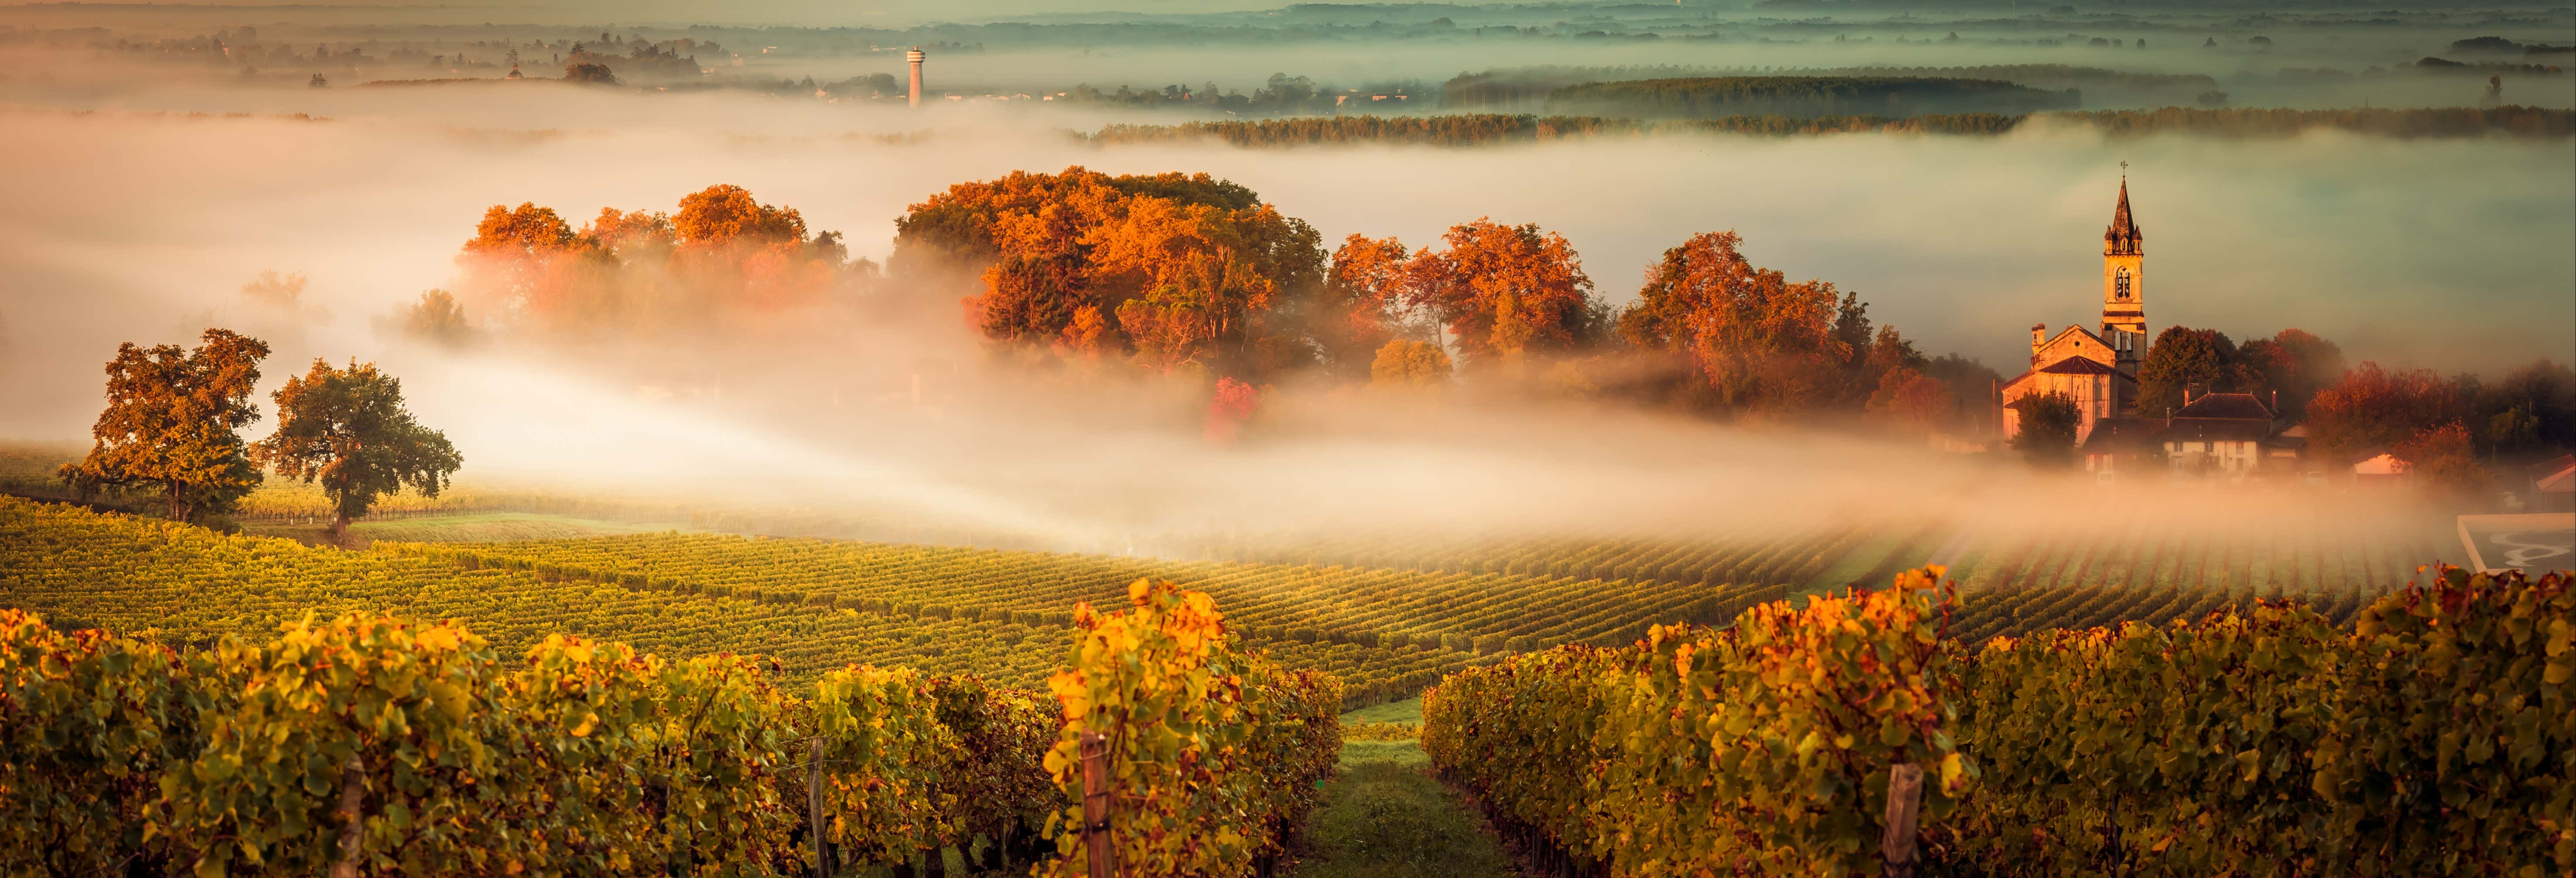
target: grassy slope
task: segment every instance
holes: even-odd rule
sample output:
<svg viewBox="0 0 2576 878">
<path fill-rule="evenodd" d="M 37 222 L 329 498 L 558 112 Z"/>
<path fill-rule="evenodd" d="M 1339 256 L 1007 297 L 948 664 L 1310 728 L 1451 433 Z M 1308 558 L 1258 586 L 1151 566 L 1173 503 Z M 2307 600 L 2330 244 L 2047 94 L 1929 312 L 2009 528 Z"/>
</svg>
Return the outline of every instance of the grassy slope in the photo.
<svg viewBox="0 0 2576 878">
<path fill-rule="evenodd" d="M 572 538 L 670 529 L 669 525 L 645 525 L 533 513 L 481 513 L 382 521 L 362 521 L 351 524 L 347 546 L 360 549 L 379 539 L 412 542 L 487 542 Z M 300 525 L 252 525 L 244 527 L 245 533 L 294 539 L 310 546 L 328 542 L 328 524 Z"/>
</svg>

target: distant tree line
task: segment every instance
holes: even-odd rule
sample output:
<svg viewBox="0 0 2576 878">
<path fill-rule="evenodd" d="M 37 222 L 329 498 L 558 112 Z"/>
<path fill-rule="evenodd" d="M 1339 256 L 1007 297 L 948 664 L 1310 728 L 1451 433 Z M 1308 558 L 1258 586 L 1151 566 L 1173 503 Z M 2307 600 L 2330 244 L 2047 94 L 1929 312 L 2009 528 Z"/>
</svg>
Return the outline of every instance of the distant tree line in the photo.
<svg viewBox="0 0 2576 878">
<path fill-rule="evenodd" d="M 2443 108 L 2300 110 L 2237 108 L 2180 108 L 2086 111 L 2017 115 L 1983 113 L 1941 114 L 1899 118 L 1860 116 L 1797 118 L 1773 115 L 1674 120 L 1516 114 L 1459 114 L 1432 116 L 1348 116 L 1190 122 L 1173 125 L 1114 124 L 1078 137 L 1107 145 L 1214 139 L 1245 148 L 1349 143 L 1472 146 L 1578 137 L 1683 134 L 1815 135 L 1869 132 L 1970 135 L 2003 135 L 2037 119 L 2045 124 L 2092 127 L 2114 136 L 2178 133 L 2218 136 L 2289 136 L 2312 130 L 2337 130 L 2397 138 L 2505 136 L 2554 138 L 2576 136 L 2576 110 L 2508 105 L 2494 108 Z"/>
<path fill-rule="evenodd" d="M 1555 89 L 1587 83 L 1609 83 L 1697 77 L 1745 77 L 1758 73 L 1749 69 L 1667 65 L 1594 67 L 1541 65 L 1458 74 L 1441 84 L 1440 103 L 1444 108 L 1506 110 L 1545 100 Z M 1760 71 L 1762 75 L 1808 77 L 1897 77 L 2001 80 L 2028 86 L 2056 89 L 2096 86 L 2131 91 L 2173 90 L 2194 92 L 2219 87 L 2214 78 L 2199 74 L 2142 73 L 2062 64 L 2023 64 L 1946 67 L 1853 67 Z"/>
<path fill-rule="evenodd" d="M 1973 112 L 2023 113 L 2074 108 L 2082 103 L 2078 90 L 2050 91 L 1999 80 L 1920 77 L 1808 76 L 1735 76 L 1574 84 L 1550 91 L 1544 105 L 1551 112 L 1573 111 L 1655 118 L 1718 118 L 1743 115 L 1776 115 L 1798 117 L 1868 114 L 1892 116 Z"/>
</svg>

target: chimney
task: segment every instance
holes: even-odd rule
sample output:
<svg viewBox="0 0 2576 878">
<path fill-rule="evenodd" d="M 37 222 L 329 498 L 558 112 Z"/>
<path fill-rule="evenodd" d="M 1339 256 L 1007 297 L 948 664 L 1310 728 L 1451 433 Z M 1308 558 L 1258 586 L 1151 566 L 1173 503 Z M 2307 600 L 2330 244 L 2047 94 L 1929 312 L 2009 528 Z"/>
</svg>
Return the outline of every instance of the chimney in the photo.
<svg viewBox="0 0 2576 878">
<path fill-rule="evenodd" d="M 2280 409 L 2278 403 L 2278 393 L 2277 389 L 2273 389 L 2270 393 L 2270 408 L 2272 416 L 2277 419 L 2280 415 Z"/>
<path fill-rule="evenodd" d="M 2040 351 L 2045 342 L 2046 323 L 2033 325 L 2031 331 L 2032 335 L 2031 340 L 2032 355 L 2034 364 L 2036 364 Z"/>
</svg>

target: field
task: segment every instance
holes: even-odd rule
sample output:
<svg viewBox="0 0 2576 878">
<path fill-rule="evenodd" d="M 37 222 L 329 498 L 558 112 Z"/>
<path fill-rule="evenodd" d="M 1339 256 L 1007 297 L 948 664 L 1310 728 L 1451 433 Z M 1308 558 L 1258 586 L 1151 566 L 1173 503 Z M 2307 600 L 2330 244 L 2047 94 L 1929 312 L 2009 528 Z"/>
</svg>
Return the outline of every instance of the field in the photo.
<svg viewBox="0 0 2576 878">
<path fill-rule="evenodd" d="M 1073 605 L 1121 606 L 1126 583 L 1145 577 L 1178 580 L 1215 596 L 1238 632 L 1286 662 L 1334 671 L 1349 687 L 1352 708 L 1405 699 L 1448 672 L 1566 643 L 1626 644 L 1656 622 L 1723 624 L 1759 602 L 1878 580 L 1947 544 L 1971 546 L 1958 570 L 1964 594 L 1948 635 L 1971 642 L 2043 629 L 2186 619 L 2258 597 L 2309 596 L 2335 620 L 2408 578 L 2399 534 L 2356 530 L 2331 539 L 2090 531 L 1985 546 L 1932 527 L 1914 531 L 1746 532 L 1698 542 L 1395 538 L 1212 544 L 1206 551 L 1246 559 L 1201 561 L 659 531 L 619 522 L 520 513 L 403 517 L 352 526 L 374 549 L 353 553 L 10 499 L 0 510 L 0 599 L 69 625 L 156 630 L 174 641 L 204 643 L 223 633 L 263 633 L 306 613 L 369 609 L 464 620 L 499 644 L 520 649 L 554 630 L 620 639 L 672 657 L 730 652 L 769 655 L 796 681 L 851 662 L 910 665 L 935 673 L 972 671 L 1012 685 L 1036 686 L 1060 656 Z M 2441 546 L 2428 536 L 2413 544 L 2431 558 Z"/>
</svg>

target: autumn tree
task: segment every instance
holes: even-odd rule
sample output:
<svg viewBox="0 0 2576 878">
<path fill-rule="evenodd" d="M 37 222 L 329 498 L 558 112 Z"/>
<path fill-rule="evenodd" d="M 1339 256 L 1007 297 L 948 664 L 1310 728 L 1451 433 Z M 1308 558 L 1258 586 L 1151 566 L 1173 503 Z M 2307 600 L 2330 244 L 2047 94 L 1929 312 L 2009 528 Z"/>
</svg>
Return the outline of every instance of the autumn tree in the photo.
<svg viewBox="0 0 2576 878">
<path fill-rule="evenodd" d="M 2051 469 L 2068 467 L 2073 464 L 2075 444 L 2081 420 L 2080 408 L 2072 397 L 2062 392 L 2026 395 L 2015 401 L 2019 416 L 2019 429 L 2011 441 L 2012 446 L 2034 467 Z"/>
<path fill-rule="evenodd" d="M 2389 373 L 2374 362 L 2366 361 L 2347 371 L 2341 380 L 2317 393 L 2308 406 L 2309 449 L 2315 456 L 2335 464 L 2348 463 L 2363 455 L 2387 450 L 2423 431 L 2462 419 L 2465 413 L 2457 387 L 2426 368 Z"/>
<path fill-rule="evenodd" d="M 1380 387 L 1425 387 L 1436 386 L 1447 381 L 1452 370 L 1452 361 L 1439 346 L 1431 342 L 1397 339 L 1389 341 L 1375 353 L 1371 366 L 1371 384 Z"/>
<path fill-rule="evenodd" d="M 2461 422 L 2454 421 L 2417 431 L 2392 449 L 2392 455 L 2407 463 L 2407 471 L 2419 486 L 2455 499 L 2468 499 L 2483 496 L 2492 485 L 2492 477 L 2478 461 L 2475 443 L 2468 429 Z"/>
<path fill-rule="evenodd" d="M 1866 411 L 1872 419 L 1906 433 L 1926 435 L 1949 424 L 1956 416 L 1959 401 L 1943 381 L 1909 367 L 1896 367 L 1881 377 L 1866 406 Z"/>
<path fill-rule="evenodd" d="M 2240 359 L 2255 385 L 2243 389 L 2277 392 L 2281 414 L 2294 419 L 2303 417 L 2307 404 L 2317 391 L 2339 379 L 2347 367 L 2340 348 L 2333 343 L 2300 329 L 2289 328 L 2271 337 L 2248 340 L 2239 349 Z"/>
<path fill-rule="evenodd" d="M 554 209 L 523 203 L 515 209 L 496 204 L 488 208 L 457 259 L 464 272 L 461 288 L 480 299 L 475 303 L 484 314 L 508 319 L 524 317 L 545 324 L 557 325 L 580 322 L 599 309 L 613 285 L 613 258 L 579 235 Z"/>
<path fill-rule="evenodd" d="M 836 232 L 811 233 L 796 209 L 763 204 L 739 186 L 717 185 L 682 197 L 676 213 L 607 208 L 578 230 L 553 209 L 525 203 L 516 208 L 491 206 L 459 255 L 461 297 L 489 322 L 522 322 L 559 332 L 699 329 L 714 321 L 749 320 L 807 309 L 859 285 L 874 267 L 863 260 L 853 262 Z"/>
<path fill-rule="evenodd" d="M 2194 393 L 2248 391 L 2251 376 L 2235 343 L 2220 331 L 2174 326 L 2159 332 L 2139 366 L 2137 377 L 2139 387 L 2135 410 L 2142 417 L 2163 417 L 2186 404 L 2186 389 Z"/>
<path fill-rule="evenodd" d="M 270 352 L 265 342 L 221 329 L 207 329 L 193 351 L 169 344 L 146 348 L 124 343 L 107 366 L 107 406 L 93 427 L 94 447 L 81 461 L 61 467 L 57 474 L 76 490 L 152 488 L 158 491 L 165 516 L 175 521 L 197 521 L 203 515 L 225 513 L 262 481 L 262 474 L 236 431 L 260 419 L 251 395 L 260 376 L 258 365 Z"/>
<path fill-rule="evenodd" d="M 1189 368 L 1255 374 L 1302 365 L 1317 359 L 1303 324 L 1318 318 L 1315 297 L 1325 278 L 1320 237 L 1304 222 L 1284 216 L 1241 186 L 1200 175 L 1108 176 L 1073 166 L 1058 174 L 1015 172 L 997 180 L 960 184 L 917 205 L 899 221 L 894 266 L 920 287 L 936 288 L 940 277 L 976 272 L 978 290 L 964 298 L 970 322 L 996 345 L 1090 359 L 1113 351 L 1148 369 L 1167 372 Z"/>
<path fill-rule="evenodd" d="M 1311 327 L 1325 356 L 1344 377 L 1355 377 L 1355 366 L 1367 362 L 1373 377 L 1389 343 L 1413 334 L 1414 305 L 1422 298 L 1413 294 L 1412 253 L 1395 237 L 1376 239 L 1352 233 L 1333 254 Z M 1420 334 L 1432 334 L 1426 326 Z"/>
<path fill-rule="evenodd" d="M 1446 250 L 1417 252 L 1411 271 L 1413 300 L 1448 329 L 1462 354 L 1472 360 L 1515 361 L 1527 355 L 1566 353 L 1598 340 L 1607 330 L 1608 309 L 1592 296 L 1593 284 L 1583 271 L 1577 254 L 1559 233 L 1542 233 L 1536 223 L 1510 227 L 1481 218 L 1452 228 L 1443 237 Z"/>
<path fill-rule="evenodd" d="M 1649 272 L 1636 302 L 1619 314 L 1619 333 L 1635 346 L 1688 357 L 1713 391 L 1717 404 L 1734 410 L 1787 411 L 1822 404 L 1843 396 L 1849 367 L 1863 354 L 1855 345 L 1870 343 L 1860 303 L 1823 280 L 1789 283 L 1782 272 L 1753 265 L 1740 253 L 1741 235 L 1730 231 L 1698 234 L 1666 253 Z M 1911 351 L 1891 336 L 1890 356 L 1901 361 Z"/>
<path fill-rule="evenodd" d="M 273 395 L 280 419 L 276 433 L 252 446 L 253 457 L 283 477 L 319 485 L 334 507 L 333 539 L 340 542 L 350 521 L 365 514 L 381 496 L 407 487 L 426 497 L 437 497 L 462 459 L 442 433 L 420 425 L 404 406 L 399 381 L 369 363 L 337 368 L 317 358 L 308 374 L 292 379 Z"/>
</svg>

